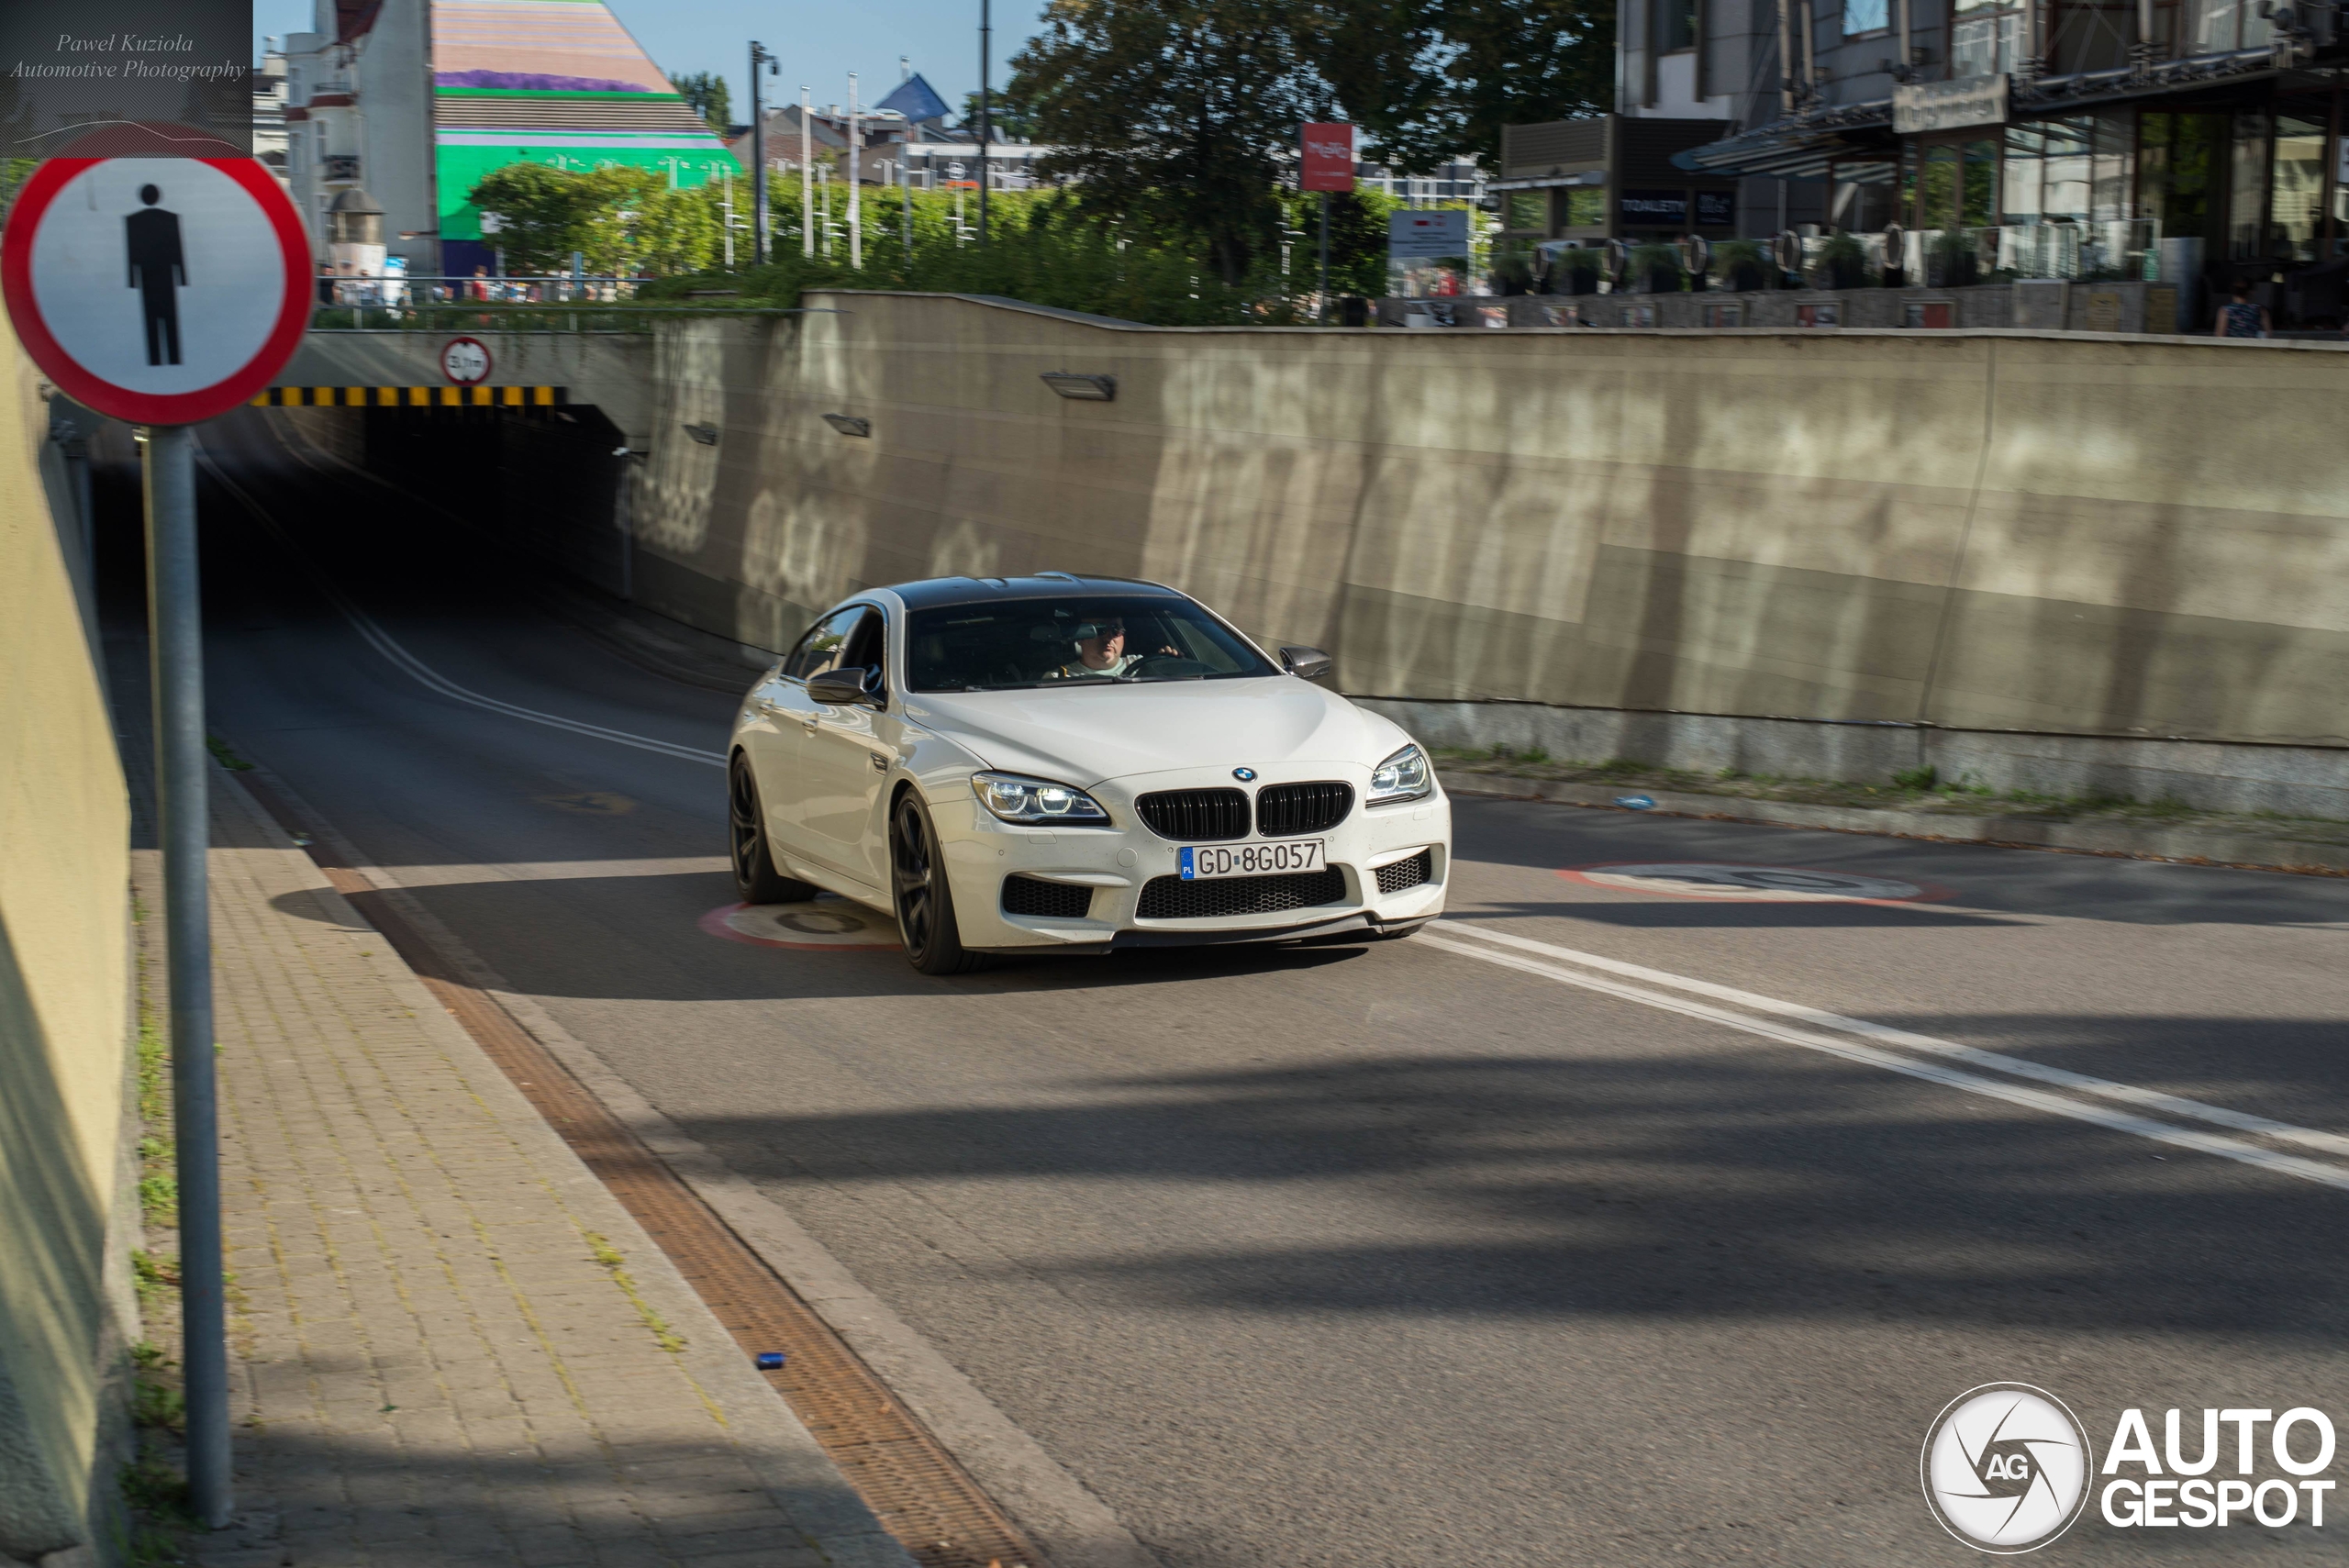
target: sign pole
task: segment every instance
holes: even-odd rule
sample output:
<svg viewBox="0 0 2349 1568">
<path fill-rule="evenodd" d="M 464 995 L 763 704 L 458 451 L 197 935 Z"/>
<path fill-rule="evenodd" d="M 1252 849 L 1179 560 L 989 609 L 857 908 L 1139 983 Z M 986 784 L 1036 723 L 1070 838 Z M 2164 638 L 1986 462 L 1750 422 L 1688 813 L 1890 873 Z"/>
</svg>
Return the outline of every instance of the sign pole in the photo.
<svg viewBox="0 0 2349 1568">
<path fill-rule="evenodd" d="M 187 1466 L 193 1512 L 211 1529 L 225 1527 L 233 1510 L 208 903 L 206 747 L 192 428 L 184 425 L 147 426 L 144 459 L 157 801 L 165 873 L 165 920 L 176 1155 Z"/>
<path fill-rule="evenodd" d="M 1330 317 L 1329 290 L 1330 194 L 1326 190 L 1319 193 L 1319 302 L 1318 316 L 1326 325 Z"/>
</svg>

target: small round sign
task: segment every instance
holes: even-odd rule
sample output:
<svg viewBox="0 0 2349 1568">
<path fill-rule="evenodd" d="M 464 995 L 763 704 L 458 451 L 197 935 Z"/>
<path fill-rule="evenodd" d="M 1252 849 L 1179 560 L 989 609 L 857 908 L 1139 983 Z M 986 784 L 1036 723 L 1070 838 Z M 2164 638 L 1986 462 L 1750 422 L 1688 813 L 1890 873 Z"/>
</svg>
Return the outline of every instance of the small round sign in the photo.
<svg viewBox="0 0 2349 1568">
<path fill-rule="evenodd" d="M 886 915 L 843 899 L 825 895 L 812 901 L 771 905 L 730 905 L 709 912 L 699 919 L 700 928 L 707 934 L 750 945 L 803 951 L 885 951 L 900 946 L 895 923 Z"/>
<path fill-rule="evenodd" d="M 473 386 L 486 381 L 493 368 L 492 355 L 486 345 L 473 337 L 461 336 L 445 343 L 439 357 L 442 373 L 451 383 L 461 386 Z"/>
<path fill-rule="evenodd" d="M 18 196 L 0 241 L 0 284 L 17 334 L 37 366 L 67 395 L 103 415 L 139 424 L 168 426 L 200 422 L 250 401 L 284 366 L 306 329 L 310 304 L 309 243 L 293 203 L 264 166 L 250 159 L 56 158 L 39 164 Z"/>
<path fill-rule="evenodd" d="M 1948 890 L 1895 878 L 1819 869 L 1717 862 L 1664 862 L 1657 863 L 1608 863 L 1562 870 L 1560 876 L 1610 890 L 1682 897 L 1756 902 L 1818 902 L 1899 903 L 1948 898 Z"/>
</svg>

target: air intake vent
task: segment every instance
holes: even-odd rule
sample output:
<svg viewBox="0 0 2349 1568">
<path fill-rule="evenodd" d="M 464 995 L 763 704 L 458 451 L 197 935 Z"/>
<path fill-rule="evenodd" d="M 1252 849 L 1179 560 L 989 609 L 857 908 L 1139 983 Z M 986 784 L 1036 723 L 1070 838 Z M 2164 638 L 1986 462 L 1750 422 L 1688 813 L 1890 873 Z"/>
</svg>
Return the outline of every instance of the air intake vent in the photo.
<svg viewBox="0 0 2349 1568">
<path fill-rule="evenodd" d="M 1141 795 L 1136 802 L 1137 812 L 1152 831 L 1164 838 L 1184 843 L 1245 838 L 1249 828 L 1249 802 L 1243 792 L 1230 788 L 1208 788 L 1161 792 Z"/>
<path fill-rule="evenodd" d="M 1156 877 L 1144 885 L 1137 909 L 1138 917 L 1149 919 L 1214 918 L 1290 910 L 1346 901 L 1346 885 L 1343 872 L 1330 867 L 1319 873 L 1186 881 L 1177 876 Z"/>
<path fill-rule="evenodd" d="M 1375 874 L 1380 893 L 1390 895 L 1433 881 L 1432 850 L 1424 850 L 1413 857 L 1377 868 Z"/>
<path fill-rule="evenodd" d="M 1354 795 L 1353 786 L 1339 780 L 1265 786 L 1258 792 L 1256 802 L 1257 831 L 1266 838 L 1325 831 L 1343 821 L 1352 810 Z"/>
<path fill-rule="evenodd" d="M 1033 877 L 1015 874 L 1006 878 L 1002 887 L 1001 908 L 1008 915 L 1058 918 L 1084 918 L 1088 913 L 1093 891 L 1085 886 L 1054 883 Z"/>
</svg>

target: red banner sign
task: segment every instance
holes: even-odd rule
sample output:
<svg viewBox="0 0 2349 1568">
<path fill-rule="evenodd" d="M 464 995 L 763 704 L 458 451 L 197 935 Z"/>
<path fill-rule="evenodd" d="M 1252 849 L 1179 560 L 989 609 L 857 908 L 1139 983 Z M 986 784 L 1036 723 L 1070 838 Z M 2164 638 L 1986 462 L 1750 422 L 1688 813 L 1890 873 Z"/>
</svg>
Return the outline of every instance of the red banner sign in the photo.
<svg viewBox="0 0 2349 1568">
<path fill-rule="evenodd" d="M 1300 190 L 1308 192 L 1352 192 L 1354 187 L 1355 149 L 1355 127 L 1346 123 L 1308 123 L 1302 126 Z"/>
</svg>

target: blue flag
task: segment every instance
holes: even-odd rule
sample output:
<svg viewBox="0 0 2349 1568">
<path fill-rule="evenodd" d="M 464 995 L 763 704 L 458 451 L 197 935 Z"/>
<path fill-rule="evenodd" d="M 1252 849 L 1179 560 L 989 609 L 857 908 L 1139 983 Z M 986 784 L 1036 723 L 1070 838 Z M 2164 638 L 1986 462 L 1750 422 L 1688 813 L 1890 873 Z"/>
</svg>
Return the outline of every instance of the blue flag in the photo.
<svg viewBox="0 0 2349 1568">
<path fill-rule="evenodd" d="M 875 106 L 876 109 L 895 111 L 903 114 L 908 121 L 917 122 L 943 118 L 951 110 L 921 75 L 917 72 Z"/>
</svg>

